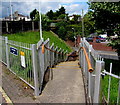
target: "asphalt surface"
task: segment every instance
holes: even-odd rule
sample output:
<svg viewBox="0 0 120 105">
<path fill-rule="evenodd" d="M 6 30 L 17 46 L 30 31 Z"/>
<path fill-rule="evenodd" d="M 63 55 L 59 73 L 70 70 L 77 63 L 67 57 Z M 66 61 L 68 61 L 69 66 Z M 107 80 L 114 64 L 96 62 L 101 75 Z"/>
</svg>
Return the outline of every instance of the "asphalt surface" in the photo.
<svg viewBox="0 0 120 105">
<path fill-rule="evenodd" d="M 52 69 L 53 79 L 48 82 L 44 88 L 41 95 L 36 97 L 34 97 L 34 91 L 30 88 L 28 87 L 27 89 L 24 87 L 28 86 L 18 78 L 13 74 L 7 70 L 5 65 L 1 65 L 3 66 L 2 69 L 3 70 L 2 79 L 3 84 L 2 86 L 4 90 L 13 103 L 49 103 L 85 103 L 84 85 L 83 84 L 82 74 L 81 70 L 78 65 L 78 61 L 71 61 L 67 62 L 64 62 L 57 65 L 56 67 Z"/>
</svg>

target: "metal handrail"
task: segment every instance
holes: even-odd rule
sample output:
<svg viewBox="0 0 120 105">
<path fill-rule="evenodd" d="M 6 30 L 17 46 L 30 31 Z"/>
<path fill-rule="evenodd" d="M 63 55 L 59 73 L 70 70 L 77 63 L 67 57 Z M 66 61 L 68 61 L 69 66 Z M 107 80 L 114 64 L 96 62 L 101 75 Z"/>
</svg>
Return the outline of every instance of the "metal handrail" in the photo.
<svg viewBox="0 0 120 105">
<path fill-rule="evenodd" d="M 92 67 L 90 60 L 87 53 L 85 48 L 83 47 L 79 48 L 82 49 L 83 49 L 84 55 L 85 55 L 88 66 L 88 70 L 89 72 L 93 72 L 94 70 Z"/>
</svg>

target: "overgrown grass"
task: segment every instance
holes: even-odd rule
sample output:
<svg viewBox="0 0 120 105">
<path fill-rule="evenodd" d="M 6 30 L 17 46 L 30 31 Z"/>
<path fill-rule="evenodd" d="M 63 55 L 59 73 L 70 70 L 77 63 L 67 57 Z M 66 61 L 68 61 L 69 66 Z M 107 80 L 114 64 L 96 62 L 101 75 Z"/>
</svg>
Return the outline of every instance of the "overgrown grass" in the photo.
<svg viewBox="0 0 120 105">
<path fill-rule="evenodd" d="M 110 103 L 115 104 L 117 103 L 118 91 L 119 79 L 117 79 L 113 77 L 111 77 L 111 81 L 110 90 Z M 107 75 L 103 78 L 105 79 L 101 79 L 101 96 L 104 95 L 107 101 L 108 97 L 108 88 L 109 80 L 109 76 Z"/>
<path fill-rule="evenodd" d="M 30 31 L 28 32 L 23 32 L 12 34 L 4 34 L 4 36 L 8 36 L 8 39 L 11 40 L 21 42 L 32 44 L 36 44 L 40 39 L 40 37 L 39 32 L 36 31 L 32 32 L 34 31 Z M 53 35 L 54 34 L 48 31 L 43 31 L 43 37 L 45 41 L 47 38 L 50 38 L 50 44 L 54 43 L 55 46 L 59 46 L 58 47 L 68 51 L 69 52 L 73 51 L 72 50 L 64 41 L 60 40 L 57 36 Z"/>
</svg>

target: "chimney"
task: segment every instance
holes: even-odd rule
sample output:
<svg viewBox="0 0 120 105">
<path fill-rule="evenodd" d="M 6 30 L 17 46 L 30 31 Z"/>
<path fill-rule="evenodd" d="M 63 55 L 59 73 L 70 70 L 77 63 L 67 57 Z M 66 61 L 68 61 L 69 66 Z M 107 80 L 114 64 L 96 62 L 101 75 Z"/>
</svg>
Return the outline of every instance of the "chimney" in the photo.
<svg viewBox="0 0 120 105">
<path fill-rule="evenodd" d="M 18 17 L 18 11 L 16 11 L 15 13 L 14 11 L 14 16 L 17 17 Z"/>
</svg>

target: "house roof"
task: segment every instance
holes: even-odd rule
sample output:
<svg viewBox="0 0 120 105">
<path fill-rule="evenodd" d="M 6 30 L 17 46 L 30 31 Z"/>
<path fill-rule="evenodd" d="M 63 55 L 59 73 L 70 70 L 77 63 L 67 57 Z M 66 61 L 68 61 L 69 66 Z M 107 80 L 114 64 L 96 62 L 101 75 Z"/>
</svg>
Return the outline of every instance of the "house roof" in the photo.
<svg viewBox="0 0 120 105">
<path fill-rule="evenodd" d="M 18 14 L 18 16 L 23 17 L 28 17 L 23 15 L 21 15 L 23 14 Z"/>
</svg>

